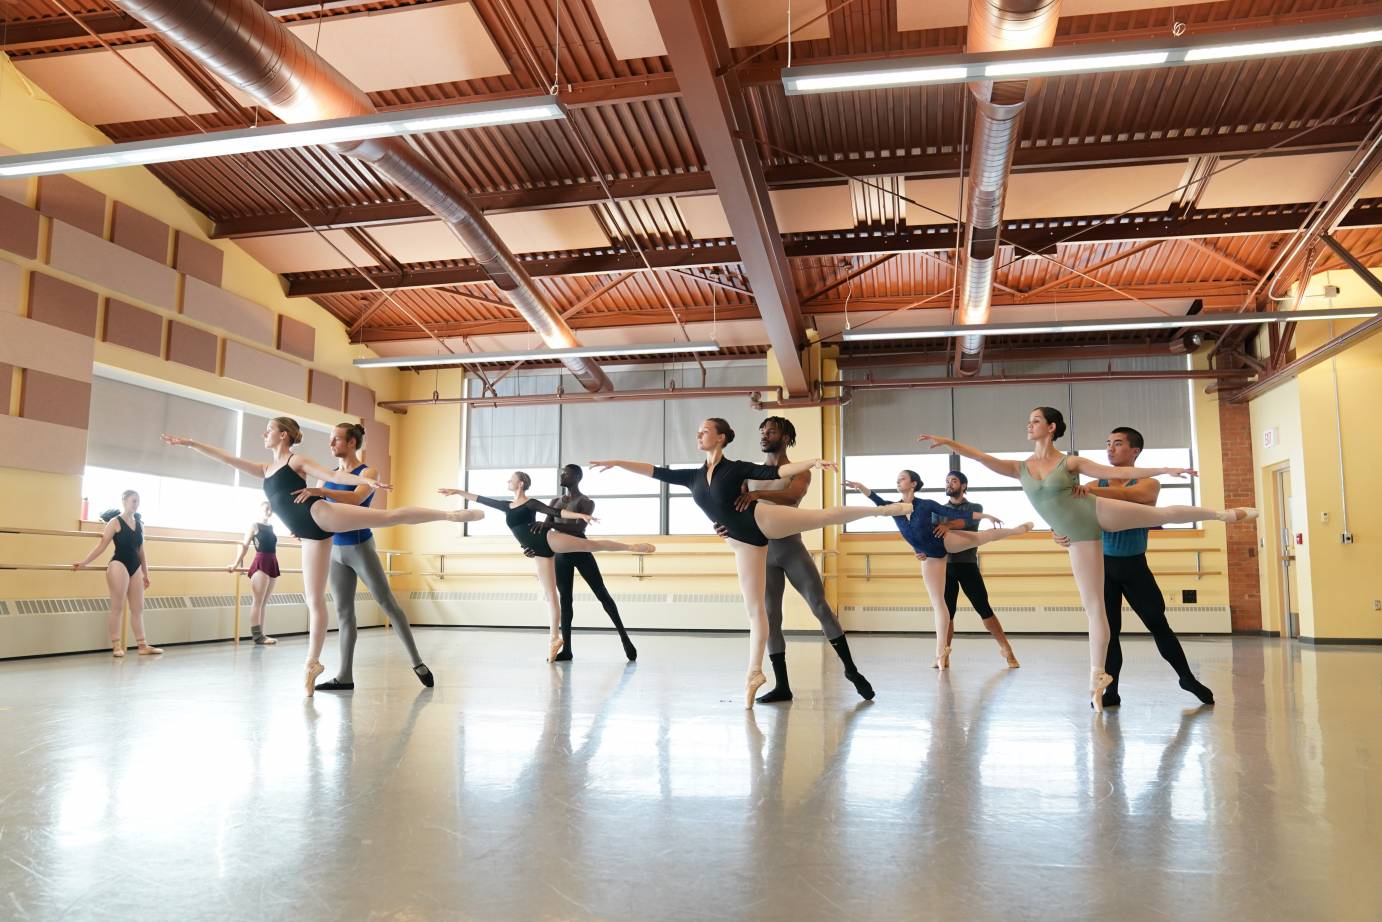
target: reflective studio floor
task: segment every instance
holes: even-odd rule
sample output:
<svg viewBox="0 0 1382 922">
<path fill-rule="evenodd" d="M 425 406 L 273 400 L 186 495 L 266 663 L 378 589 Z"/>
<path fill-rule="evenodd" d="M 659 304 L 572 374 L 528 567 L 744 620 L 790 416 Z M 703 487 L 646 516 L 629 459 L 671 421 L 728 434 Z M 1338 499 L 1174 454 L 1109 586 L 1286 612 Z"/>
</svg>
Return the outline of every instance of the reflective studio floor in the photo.
<svg viewBox="0 0 1382 922">
<path fill-rule="evenodd" d="M 1008 673 L 987 637 L 961 637 L 949 675 L 928 669 L 929 638 L 855 637 L 855 657 L 880 694 L 862 705 L 818 639 L 794 639 L 788 649 L 797 701 L 745 713 L 739 700 L 744 640 L 735 636 L 635 635 L 641 659 L 626 668 L 612 633 L 578 633 L 575 662 L 548 667 L 542 633 L 421 629 L 417 640 L 439 683 L 424 691 L 386 630 L 361 633 L 354 694 L 299 695 L 303 639 L 287 638 L 276 648 L 218 645 L 172 648 L 162 659 L 85 655 L 0 665 L 0 919 L 796 920 L 823 919 L 1382 919 L 1382 648 L 1302 648 L 1262 639 L 1186 640 L 1189 657 L 1220 703 L 1206 710 L 1178 688 L 1148 640 L 1129 639 L 1121 709 L 1095 718 L 1080 693 L 1087 656 L 1082 638 L 1013 638 L 1024 668 Z"/>
</svg>

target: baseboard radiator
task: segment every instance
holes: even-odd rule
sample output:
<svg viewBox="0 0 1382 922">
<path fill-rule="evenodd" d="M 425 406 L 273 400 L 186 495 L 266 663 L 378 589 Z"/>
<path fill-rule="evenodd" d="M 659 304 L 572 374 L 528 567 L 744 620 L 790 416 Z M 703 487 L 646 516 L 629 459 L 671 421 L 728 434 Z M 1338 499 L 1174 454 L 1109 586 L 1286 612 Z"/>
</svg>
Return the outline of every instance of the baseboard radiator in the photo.
<svg viewBox="0 0 1382 922">
<path fill-rule="evenodd" d="M 994 611 L 1006 633 L 1088 633 L 1088 624 L 1084 609 L 1077 605 L 994 606 Z M 925 632 L 934 630 L 933 609 L 929 606 L 862 605 L 845 607 L 841 613 L 846 629 L 854 631 Z M 1178 634 L 1230 634 L 1231 630 L 1229 606 L 1221 605 L 1167 605 L 1167 620 Z M 986 633 L 981 620 L 972 607 L 959 605 L 954 622 L 958 633 Z M 1140 619 L 1125 604 L 1122 620 L 1122 634 L 1148 633 Z"/>
</svg>

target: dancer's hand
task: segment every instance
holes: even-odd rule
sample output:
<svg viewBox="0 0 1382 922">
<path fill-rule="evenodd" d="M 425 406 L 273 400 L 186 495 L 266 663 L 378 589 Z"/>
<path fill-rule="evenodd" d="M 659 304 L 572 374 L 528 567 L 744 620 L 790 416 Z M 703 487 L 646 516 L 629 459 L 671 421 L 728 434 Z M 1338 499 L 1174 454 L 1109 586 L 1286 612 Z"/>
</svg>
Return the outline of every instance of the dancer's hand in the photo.
<svg viewBox="0 0 1382 922">
<path fill-rule="evenodd" d="M 921 560 L 927 560 L 927 555 L 918 551 L 915 555 L 916 559 Z"/>
<path fill-rule="evenodd" d="M 1001 519 L 993 515 L 985 513 L 980 513 L 980 519 L 990 521 L 997 527 L 1001 527 L 1003 523 Z"/>
<path fill-rule="evenodd" d="M 1090 492 L 1090 485 L 1086 484 L 1077 484 L 1071 487 L 1071 495 L 1074 497 L 1084 497 L 1092 495 Z"/>
<path fill-rule="evenodd" d="M 588 524 L 597 524 L 600 520 L 592 515 L 583 513 L 573 513 L 572 516 L 573 517 Z"/>
<path fill-rule="evenodd" d="M 457 496 L 465 492 L 457 488 L 440 488 L 436 491 L 443 496 Z"/>
<path fill-rule="evenodd" d="M 844 486 L 859 493 L 865 497 L 869 497 L 872 491 L 868 487 L 857 481 L 845 480 Z"/>
<path fill-rule="evenodd" d="M 826 470 L 837 471 L 840 465 L 834 461 L 826 459 L 816 459 L 812 462 L 811 469 L 816 470 Z"/>
<path fill-rule="evenodd" d="M 726 526 L 720 523 L 714 523 L 714 529 L 716 534 L 722 538 L 729 538 L 730 536 L 729 531 Z"/>
<path fill-rule="evenodd" d="M 941 448 L 947 447 L 953 444 L 953 440 L 943 436 L 928 434 L 922 434 L 917 437 L 917 442 L 925 444 L 928 449 Z"/>
<path fill-rule="evenodd" d="M 735 510 L 739 512 L 745 512 L 753 503 L 759 499 L 758 491 L 751 491 L 745 490 L 736 500 L 734 506 Z"/>
<path fill-rule="evenodd" d="M 143 586 L 145 590 L 149 589 L 151 585 L 151 581 L 148 575 L 146 573 L 143 577 Z"/>
<path fill-rule="evenodd" d="M 1163 468 L 1161 474 L 1186 479 L 1198 476 L 1198 472 L 1194 469 L 1182 468 Z"/>
<path fill-rule="evenodd" d="M 1065 536 L 1053 533 L 1053 540 L 1060 546 L 1067 549 L 1070 547 L 1071 543 L 1070 539 Z"/>
<path fill-rule="evenodd" d="M 943 522 L 936 525 L 933 529 L 933 535 L 938 538 L 944 538 L 947 533 L 952 529 L 948 522 Z"/>
<path fill-rule="evenodd" d="M 524 556 L 530 558 L 534 558 L 538 555 L 535 550 L 531 548 L 524 548 Z"/>
<path fill-rule="evenodd" d="M 79 562 L 75 562 L 71 564 L 71 568 L 75 571 L 79 570 L 85 565 Z"/>
<path fill-rule="evenodd" d="M 603 461 L 592 461 L 588 462 L 588 467 L 595 472 L 603 472 L 618 467 L 618 462 L 613 460 L 605 460 Z"/>
<path fill-rule="evenodd" d="M 373 478 L 362 478 L 363 484 L 372 490 L 379 491 L 392 491 L 392 485 L 385 483 Z"/>
<path fill-rule="evenodd" d="M 165 433 L 161 437 L 163 442 L 171 446 L 187 447 L 191 447 L 195 445 L 195 440 L 189 438 L 171 435 Z"/>
<path fill-rule="evenodd" d="M 306 487 L 293 492 L 294 504 L 300 504 L 306 502 L 314 496 L 319 497 L 323 496 L 323 488 L 313 487 Z"/>
</svg>

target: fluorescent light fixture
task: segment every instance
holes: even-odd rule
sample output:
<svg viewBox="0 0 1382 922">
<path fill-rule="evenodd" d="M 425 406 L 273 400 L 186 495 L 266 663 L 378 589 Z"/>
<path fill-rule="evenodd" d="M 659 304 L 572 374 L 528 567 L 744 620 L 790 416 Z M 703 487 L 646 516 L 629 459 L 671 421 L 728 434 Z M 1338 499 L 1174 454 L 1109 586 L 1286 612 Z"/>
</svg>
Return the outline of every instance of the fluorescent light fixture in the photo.
<svg viewBox="0 0 1382 922">
<path fill-rule="evenodd" d="M 395 356 L 353 360 L 356 367 L 370 368 L 391 367 L 420 367 L 559 360 L 566 358 L 580 357 L 584 358 L 664 355 L 717 352 L 722 347 L 714 341 L 650 344 L 632 344 L 605 346 L 586 346 L 564 349 L 545 349 L 526 351 L 467 353 L 438 355 Z"/>
<path fill-rule="evenodd" d="M 1333 23 L 1244 31 L 1227 43 L 1222 36 L 1195 36 L 1184 39 L 1159 39 L 965 55 L 925 56 L 792 67 L 782 71 L 783 86 L 788 95 L 955 83 L 999 79 L 1023 79 L 1054 75 L 1139 69 L 1195 64 L 1223 60 L 1257 58 L 1363 47 L 1382 43 L 1382 16 L 1359 17 L 1345 24 Z"/>
<path fill-rule="evenodd" d="M 0 157 L 0 177 L 18 177 L 79 172 L 310 146 L 439 131 L 521 123 L 564 118 L 564 113 L 554 96 L 535 97 L 376 113 L 357 117 L 183 136 L 175 138 L 115 144 L 97 147 Z"/>
<path fill-rule="evenodd" d="M 1369 319 L 1382 315 L 1382 307 L 1256 313 L 1205 313 L 1167 317 L 1140 317 L 1099 320 L 1046 321 L 935 326 L 918 328 L 886 329 L 864 328 L 844 331 L 842 338 L 847 342 L 896 340 L 938 339 L 969 335 L 1031 335 L 1065 333 L 1110 332 L 1134 330 L 1176 329 L 1349 319 Z"/>
</svg>

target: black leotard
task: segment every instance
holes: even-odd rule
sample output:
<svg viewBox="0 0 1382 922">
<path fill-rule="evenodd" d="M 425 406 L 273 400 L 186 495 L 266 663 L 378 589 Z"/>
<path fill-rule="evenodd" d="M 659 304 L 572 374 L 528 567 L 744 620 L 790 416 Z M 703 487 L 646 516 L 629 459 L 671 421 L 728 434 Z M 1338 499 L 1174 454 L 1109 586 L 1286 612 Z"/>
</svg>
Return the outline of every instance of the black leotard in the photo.
<svg viewBox="0 0 1382 922">
<path fill-rule="evenodd" d="M 555 553 L 550 546 L 546 529 L 539 530 L 535 533 L 532 527 L 536 522 L 538 512 L 560 518 L 560 510 L 534 499 L 529 499 L 523 504 L 514 508 L 508 502 L 478 495 L 475 501 L 495 509 L 504 511 L 507 525 L 521 546 L 534 552 L 537 556 L 547 558 L 555 557 Z"/>
<path fill-rule="evenodd" d="M 766 546 L 769 540 L 757 526 L 754 516 L 755 501 L 742 512 L 735 510 L 735 502 L 741 495 L 745 480 L 777 480 L 779 466 L 754 464 L 747 462 L 722 458 L 707 481 L 705 464 L 696 469 L 672 469 L 655 466 L 652 477 L 667 483 L 688 487 L 695 502 L 713 523 L 724 526 L 730 537 L 741 542 L 757 546 Z"/>
<path fill-rule="evenodd" d="M 117 529 L 113 537 L 114 551 L 112 561 L 123 564 L 131 577 L 142 567 L 139 551 L 143 543 L 142 522 L 137 516 L 134 529 L 130 529 L 124 522 L 122 517 L 116 515 Z"/>
<path fill-rule="evenodd" d="M 306 487 L 306 480 L 289 466 L 285 464 L 263 481 L 263 489 L 273 511 L 295 536 L 301 539 L 324 540 L 332 537 L 333 533 L 326 531 L 317 525 L 310 512 L 311 506 L 322 500 L 315 495 L 302 503 L 295 502 L 293 493 Z"/>
<path fill-rule="evenodd" d="M 256 523 L 255 530 L 251 540 L 257 552 L 268 554 L 276 554 L 277 537 L 271 526 L 263 523 Z"/>
</svg>

